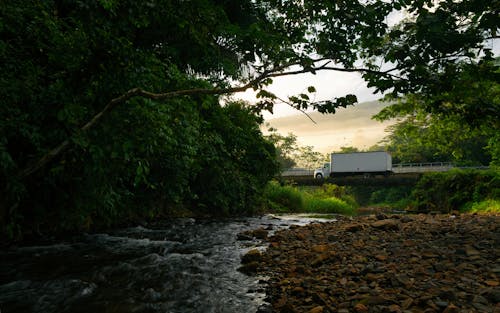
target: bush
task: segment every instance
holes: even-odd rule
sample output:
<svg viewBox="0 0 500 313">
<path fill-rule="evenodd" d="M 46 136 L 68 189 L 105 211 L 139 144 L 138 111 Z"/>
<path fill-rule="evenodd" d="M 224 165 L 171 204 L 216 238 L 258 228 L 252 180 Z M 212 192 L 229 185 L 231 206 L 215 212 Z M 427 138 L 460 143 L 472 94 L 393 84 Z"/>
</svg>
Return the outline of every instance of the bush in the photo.
<svg viewBox="0 0 500 313">
<path fill-rule="evenodd" d="M 304 206 L 304 211 L 310 213 L 333 213 L 349 215 L 353 215 L 355 207 L 349 204 L 345 201 L 334 197 L 324 198 L 317 198 L 309 195 L 305 197 Z"/>
<path fill-rule="evenodd" d="M 268 208 L 273 211 L 284 213 L 286 212 L 301 213 L 334 213 L 352 215 L 357 205 L 353 197 L 348 194 L 346 188 L 330 184 L 326 184 L 318 190 L 299 190 L 298 188 L 288 185 L 281 186 L 278 182 L 272 180 L 268 185 L 264 194 L 268 201 Z"/>
<path fill-rule="evenodd" d="M 473 202 L 468 204 L 463 207 L 462 212 L 475 213 L 500 213 L 500 200 L 498 200 L 488 199 L 483 201 L 477 202 Z"/>
<path fill-rule="evenodd" d="M 265 197 L 268 201 L 269 208 L 274 211 L 283 212 L 299 212 L 303 210 L 304 204 L 303 196 L 301 192 L 297 190 L 297 188 L 288 185 L 282 186 L 276 181 L 272 181 L 268 183 L 268 184 L 264 194 Z"/>
<path fill-rule="evenodd" d="M 448 172 L 436 173 L 428 173 L 422 176 L 416 185 L 411 196 L 415 209 L 421 212 L 437 211 L 444 212 L 449 212 L 452 210 L 462 209 L 470 202 L 480 203 L 488 199 L 500 199 L 500 172 L 493 170 L 463 170 L 457 169 Z"/>
<path fill-rule="evenodd" d="M 372 192 L 370 197 L 368 203 L 372 205 L 382 205 L 391 207 L 396 208 L 404 208 L 410 205 L 411 200 L 409 198 L 411 191 L 411 187 L 407 186 L 401 186 L 397 187 L 382 187 L 381 189 L 377 189 Z"/>
</svg>

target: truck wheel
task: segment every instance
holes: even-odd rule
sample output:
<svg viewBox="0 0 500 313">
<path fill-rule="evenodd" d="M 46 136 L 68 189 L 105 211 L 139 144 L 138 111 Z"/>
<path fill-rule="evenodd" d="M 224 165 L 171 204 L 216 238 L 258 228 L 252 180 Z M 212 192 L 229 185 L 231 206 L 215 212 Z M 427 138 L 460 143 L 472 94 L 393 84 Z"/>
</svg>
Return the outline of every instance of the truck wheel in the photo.
<svg viewBox="0 0 500 313">
<path fill-rule="evenodd" d="M 324 176 L 320 173 L 316 174 L 315 178 L 318 179 L 322 179 L 323 177 Z"/>
</svg>

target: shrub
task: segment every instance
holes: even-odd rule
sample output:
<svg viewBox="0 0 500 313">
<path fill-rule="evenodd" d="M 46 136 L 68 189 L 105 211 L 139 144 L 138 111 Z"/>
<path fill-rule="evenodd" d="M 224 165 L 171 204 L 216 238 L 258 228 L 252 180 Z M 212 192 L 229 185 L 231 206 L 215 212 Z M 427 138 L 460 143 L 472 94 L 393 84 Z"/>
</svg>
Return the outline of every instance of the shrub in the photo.
<svg viewBox="0 0 500 313">
<path fill-rule="evenodd" d="M 305 197 L 304 206 L 305 212 L 312 213 L 335 213 L 340 214 L 353 215 L 355 207 L 349 204 L 345 201 L 341 199 L 333 197 L 325 198 L 317 198 L 309 195 Z"/>
<path fill-rule="evenodd" d="M 288 185 L 282 186 L 276 181 L 270 181 L 265 190 L 264 195 L 268 202 L 269 208 L 274 211 L 283 212 L 299 212 L 303 210 L 304 204 L 302 193 L 296 188 Z"/>
<path fill-rule="evenodd" d="M 493 170 L 463 170 L 457 169 L 448 172 L 436 173 L 428 173 L 422 176 L 416 185 L 412 193 L 411 197 L 417 210 L 423 212 L 434 211 L 449 212 L 452 210 L 460 209 L 470 202 L 481 202 L 487 199 L 500 199 L 500 172 Z"/>
<path fill-rule="evenodd" d="M 478 202 L 473 202 L 469 203 L 463 207 L 462 211 L 464 212 L 475 213 L 500 213 L 500 200 L 488 199 Z"/>
<path fill-rule="evenodd" d="M 298 188 L 288 185 L 281 186 L 278 182 L 273 181 L 268 184 L 264 195 L 268 201 L 268 208 L 275 212 L 314 213 L 329 213 L 346 214 L 350 215 L 354 214 L 354 210 L 357 205 L 353 197 L 347 194 L 347 188 L 330 184 L 326 184 L 318 190 L 299 190 Z"/>
</svg>

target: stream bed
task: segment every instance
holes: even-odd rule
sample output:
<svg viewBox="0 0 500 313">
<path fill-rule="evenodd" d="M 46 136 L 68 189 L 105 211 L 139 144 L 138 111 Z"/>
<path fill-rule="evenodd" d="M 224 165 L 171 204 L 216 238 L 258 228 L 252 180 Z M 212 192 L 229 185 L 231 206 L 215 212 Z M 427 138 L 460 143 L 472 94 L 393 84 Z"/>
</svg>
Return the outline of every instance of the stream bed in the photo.
<svg viewBox="0 0 500 313">
<path fill-rule="evenodd" d="M 0 313 L 21 312 L 182 312 L 256 312 L 265 302 L 265 277 L 248 276 L 237 271 L 242 255 L 252 248 L 265 248 L 265 243 L 257 239 L 237 241 L 237 233 L 262 227 L 272 232 L 294 225 L 302 225 L 326 220 L 321 218 L 309 218 L 297 215 L 279 216 L 266 215 L 262 217 L 202 220 L 188 219 L 176 219 L 156 224 L 115 230 L 99 234 L 86 234 L 48 245 L 15 247 L 0 252 Z"/>
</svg>

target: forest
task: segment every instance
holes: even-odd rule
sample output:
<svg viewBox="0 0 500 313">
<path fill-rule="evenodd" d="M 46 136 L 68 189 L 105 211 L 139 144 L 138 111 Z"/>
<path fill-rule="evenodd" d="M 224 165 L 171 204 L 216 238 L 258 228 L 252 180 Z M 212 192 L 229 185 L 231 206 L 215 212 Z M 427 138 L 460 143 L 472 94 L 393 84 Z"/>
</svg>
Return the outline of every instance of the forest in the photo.
<svg viewBox="0 0 500 313">
<path fill-rule="evenodd" d="M 261 209 L 267 184 L 280 170 L 277 147 L 260 130 L 263 110 L 272 111 L 275 103 L 284 102 L 300 111 L 311 108 L 327 115 L 358 101 L 354 94 L 318 102 L 314 100 L 315 86 L 308 86 L 287 99 L 280 99 L 268 89 L 274 78 L 322 71 L 357 72 L 378 93 L 396 104 L 378 114 L 378 119 L 401 118 L 393 134 L 412 133 L 410 146 L 431 159 L 450 152 L 456 160 L 487 163 L 493 167 L 500 165 L 500 74 L 498 56 L 499 1 L 434 1 L 420 0 L 365 1 L 198 0 L 188 1 L 166 0 L 138 1 L 127 0 L 45 1 L 3 1 L 0 7 L 0 228 L 2 238 L 19 239 L 49 232 L 74 232 L 126 224 L 138 220 L 195 214 L 201 216 L 221 216 L 251 214 Z M 237 100 L 237 94 L 248 89 L 257 91 L 258 102 L 248 103 Z M 421 156 L 407 154 L 400 152 L 400 161 L 418 161 Z M 394 25 L 388 24 L 388 16 L 399 12 L 404 17 Z"/>
</svg>

